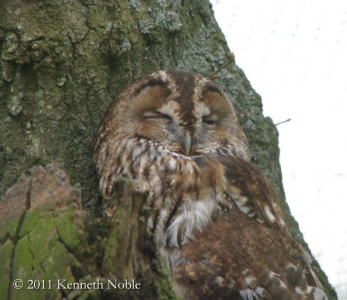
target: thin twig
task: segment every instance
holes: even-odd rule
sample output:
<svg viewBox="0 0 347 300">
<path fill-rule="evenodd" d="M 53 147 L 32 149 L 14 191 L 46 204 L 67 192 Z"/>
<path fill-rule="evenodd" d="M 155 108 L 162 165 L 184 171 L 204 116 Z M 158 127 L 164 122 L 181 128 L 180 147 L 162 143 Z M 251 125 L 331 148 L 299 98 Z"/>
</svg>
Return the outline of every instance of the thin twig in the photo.
<svg viewBox="0 0 347 300">
<path fill-rule="evenodd" d="M 290 118 L 286 120 L 275 124 L 275 126 L 277 126 L 284 123 L 291 121 L 291 118 Z"/>
<path fill-rule="evenodd" d="M 210 78 L 219 72 L 227 66 L 233 62 L 235 62 L 235 56 L 233 52 L 232 51 L 229 55 L 229 59 L 216 70 L 207 76 L 207 78 Z"/>
</svg>

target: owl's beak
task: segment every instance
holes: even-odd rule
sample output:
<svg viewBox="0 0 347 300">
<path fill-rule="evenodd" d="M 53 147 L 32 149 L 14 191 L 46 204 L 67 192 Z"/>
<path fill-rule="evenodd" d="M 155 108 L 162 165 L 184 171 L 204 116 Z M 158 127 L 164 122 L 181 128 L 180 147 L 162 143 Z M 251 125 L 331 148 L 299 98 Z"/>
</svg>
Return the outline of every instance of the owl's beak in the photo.
<svg viewBox="0 0 347 300">
<path fill-rule="evenodd" d="M 184 146 L 185 154 L 188 155 L 189 155 L 191 148 L 191 144 L 192 142 L 190 132 L 187 132 L 185 136 Z"/>
</svg>

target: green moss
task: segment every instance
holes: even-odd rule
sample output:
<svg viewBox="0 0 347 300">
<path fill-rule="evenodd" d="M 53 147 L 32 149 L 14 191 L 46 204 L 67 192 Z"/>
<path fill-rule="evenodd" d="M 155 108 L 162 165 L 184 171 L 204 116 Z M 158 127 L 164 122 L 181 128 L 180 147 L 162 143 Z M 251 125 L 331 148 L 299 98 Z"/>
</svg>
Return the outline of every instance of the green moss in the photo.
<svg viewBox="0 0 347 300">
<path fill-rule="evenodd" d="M 9 275 L 11 271 L 11 261 L 14 245 L 11 240 L 7 240 L 4 244 L 0 245 L 0 288 L 1 294 L 4 299 L 8 299 L 9 293 L 9 288 L 11 288 L 11 284 L 13 283 L 9 281 L 12 279 Z"/>
<path fill-rule="evenodd" d="M 21 218 L 21 216 L 18 216 L 13 218 L 6 223 L 1 225 L 0 228 L 0 241 L 4 239 L 5 240 L 6 240 L 6 236 L 8 235 L 13 238 L 16 234 L 17 228 L 19 226 Z"/>
<path fill-rule="evenodd" d="M 79 264 L 76 259 L 69 251 L 65 244 L 61 240 L 56 230 L 55 223 L 52 221 L 53 215 L 42 209 L 35 209 L 27 211 L 22 228 L 19 234 L 20 239 L 16 242 L 12 269 L 13 279 L 19 278 L 23 280 L 25 287 L 29 287 L 32 280 L 36 281 L 37 286 L 32 290 L 25 288 L 17 290 L 13 289 L 11 295 L 11 299 L 55 299 L 61 292 L 54 286 L 59 278 L 63 278 L 70 282 L 75 282 L 76 280 L 70 267 Z M 48 280 L 51 280 L 52 290 L 42 288 L 45 283 L 47 288 Z"/>
<path fill-rule="evenodd" d="M 55 227 L 59 236 L 59 238 L 65 246 L 71 252 L 78 254 L 86 250 L 84 247 L 87 247 L 88 244 L 86 238 L 84 228 L 81 223 L 82 221 L 76 214 L 72 209 L 71 211 L 67 211 L 55 217 L 54 220 Z"/>
<path fill-rule="evenodd" d="M 162 257 L 158 257 L 158 266 L 160 277 L 159 279 L 155 281 L 155 284 L 159 292 L 159 298 L 165 300 L 174 300 L 179 299 L 173 291 L 172 286 L 169 279 L 169 275 L 164 261 Z"/>
<path fill-rule="evenodd" d="M 67 279 L 68 282 L 75 282 L 69 266 L 71 263 L 71 257 L 62 244 L 56 242 L 54 246 L 49 248 L 42 247 L 45 244 L 35 244 L 27 235 L 20 240 L 19 240 L 16 246 L 13 264 L 13 278 L 19 278 L 23 280 L 25 288 L 17 290 L 13 289 L 11 295 L 11 299 L 55 299 L 61 293 L 56 288 L 57 279 L 62 278 Z M 28 290 L 32 279 L 40 286 L 32 290 Z M 52 290 L 43 289 L 43 284 L 46 284 L 51 279 L 52 286 Z"/>
</svg>

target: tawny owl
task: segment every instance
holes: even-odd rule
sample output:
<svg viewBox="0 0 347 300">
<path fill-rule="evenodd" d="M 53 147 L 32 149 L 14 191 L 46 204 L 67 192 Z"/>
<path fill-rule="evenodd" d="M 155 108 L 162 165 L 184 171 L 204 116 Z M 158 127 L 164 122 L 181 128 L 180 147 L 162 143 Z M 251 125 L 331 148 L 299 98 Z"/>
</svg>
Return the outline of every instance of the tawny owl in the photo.
<svg viewBox="0 0 347 300">
<path fill-rule="evenodd" d="M 132 181 L 137 190 L 148 194 L 146 206 L 153 211 L 148 224 L 155 234 L 170 273 L 175 291 L 184 299 L 327 299 L 317 278 L 311 268 L 309 255 L 290 237 L 274 192 L 268 181 L 250 160 L 247 140 L 240 127 L 233 107 L 225 93 L 213 82 L 198 74 L 166 71 L 158 71 L 127 86 L 109 107 L 102 121 L 95 150 L 95 160 L 100 177 L 100 188 L 104 198 L 111 197 L 115 190 L 116 182 L 123 178 Z"/>
</svg>

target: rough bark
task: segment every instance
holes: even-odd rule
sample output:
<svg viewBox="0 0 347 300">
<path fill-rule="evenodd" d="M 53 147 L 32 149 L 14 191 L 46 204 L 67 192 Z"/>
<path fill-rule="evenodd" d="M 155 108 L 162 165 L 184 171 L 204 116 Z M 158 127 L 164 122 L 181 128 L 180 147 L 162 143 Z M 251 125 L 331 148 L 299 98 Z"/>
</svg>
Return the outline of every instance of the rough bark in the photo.
<svg viewBox="0 0 347 300">
<path fill-rule="evenodd" d="M 22 175 L 16 184 L 8 190 L 0 205 L 0 289 L 2 299 L 78 299 L 175 299 L 161 260 L 156 258 L 155 245 L 152 236 L 146 231 L 145 216 L 140 212 L 144 196 L 133 193 L 130 186 L 123 186 L 117 198 L 124 198 L 127 202 L 119 206 L 117 202 L 110 203 L 106 210 L 106 216 L 102 219 L 91 219 L 82 208 L 82 200 L 79 186 L 70 186 L 67 175 L 53 164 L 46 167 L 32 167 L 31 176 Z M 94 284 L 84 289 L 82 283 Z M 79 283 L 79 287 L 72 287 L 73 283 Z M 124 289 L 122 284 L 127 284 Z"/>
<path fill-rule="evenodd" d="M 18 248 L 35 262 L 21 265 L 23 274 L 54 279 L 52 269 L 34 260 L 36 253 L 48 248 L 51 258 L 56 257 L 56 252 L 65 252 L 72 260 L 64 267 L 56 267 L 57 276 L 80 279 L 88 273 L 93 276 L 116 274 L 120 279 L 130 275 L 144 278 L 165 277 L 159 260 L 155 258 L 156 254 L 151 239 L 146 232 L 140 203 L 144 200 L 130 192 L 129 187 L 120 187 L 115 214 L 107 224 L 90 226 L 98 229 L 96 234 L 84 227 L 88 220 L 93 223 L 92 216 L 101 216 L 97 178 L 92 160 L 93 148 L 100 118 L 111 100 L 124 85 L 138 77 L 160 69 L 195 71 L 207 75 L 213 72 L 228 59 L 230 51 L 214 18 L 211 6 L 207 0 L 197 1 L 132 0 L 26 1 L 0 0 L 0 11 L 0 198 L 21 174 L 36 165 L 56 164 L 65 170 L 72 182 L 80 182 L 84 208 L 90 214 L 88 219 L 77 206 L 69 215 L 60 212 L 59 207 L 49 210 L 31 207 L 32 186 L 22 187 L 23 195 L 11 201 L 17 203 L 5 209 L 8 222 L 2 222 L 1 251 L 1 270 L 7 270 L 0 278 L 7 278 L 8 287 L 14 279 L 17 253 Z M 227 91 L 235 105 L 243 128 L 249 140 L 253 160 L 271 180 L 278 194 L 290 229 L 294 237 L 305 244 L 296 222 L 291 216 L 285 200 L 279 162 L 278 133 L 271 119 L 263 117 L 261 99 L 253 89 L 240 68 L 234 62 L 219 72 L 215 81 Z M 165 299 L 163 295 L 172 295 L 166 284 L 155 284 L 148 279 L 144 295 Z M 76 233 L 77 245 L 70 246 L 59 237 L 56 224 L 63 224 Z M 315 262 L 315 267 L 331 299 L 336 297 L 325 275 Z M 28 247 L 29 241 L 22 228 L 30 232 L 31 242 L 37 249 Z M 104 246 L 92 239 L 102 236 L 108 241 Z M 9 219 L 13 210 L 22 212 Z M 51 233 L 53 237 L 48 245 L 45 240 Z M 31 214 L 33 219 L 32 224 L 26 220 Z M 34 180 L 21 177 L 24 182 Z M 85 257 L 84 251 L 88 251 L 90 256 Z M 53 217 L 55 221 L 55 227 L 50 221 Z M 79 198 L 72 192 L 72 199 Z M 43 199 L 43 208 L 48 199 Z M 79 227 L 71 226 L 76 221 Z M 144 243 L 144 249 L 137 247 Z"/>
</svg>

